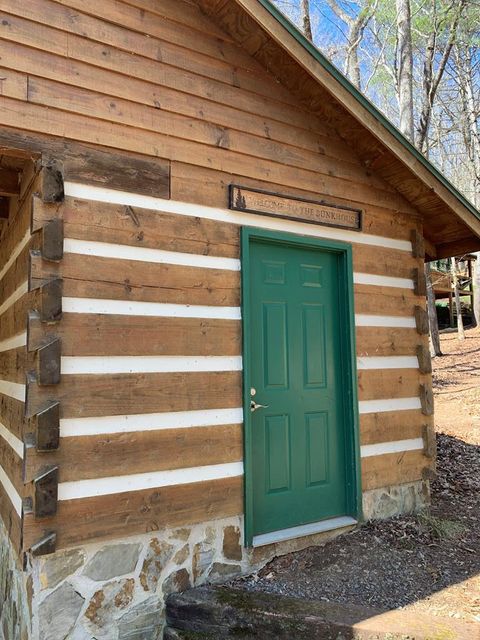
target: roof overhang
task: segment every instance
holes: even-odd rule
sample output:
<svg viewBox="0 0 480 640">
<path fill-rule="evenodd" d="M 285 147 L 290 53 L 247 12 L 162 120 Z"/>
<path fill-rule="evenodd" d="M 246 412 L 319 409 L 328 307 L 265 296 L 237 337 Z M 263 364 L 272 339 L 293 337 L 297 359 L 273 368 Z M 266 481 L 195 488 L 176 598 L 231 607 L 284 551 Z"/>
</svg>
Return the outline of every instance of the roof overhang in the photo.
<svg viewBox="0 0 480 640">
<path fill-rule="evenodd" d="M 380 176 L 397 190 L 422 215 L 426 241 L 427 259 L 442 258 L 480 250 L 480 212 L 438 169 L 425 158 L 386 117 L 335 67 L 321 53 L 269 0 L 196 0 L 201 9 L 225 30 L 312 111 L 330 124 L 361 160 L 366 168 Z"/>
</svg>

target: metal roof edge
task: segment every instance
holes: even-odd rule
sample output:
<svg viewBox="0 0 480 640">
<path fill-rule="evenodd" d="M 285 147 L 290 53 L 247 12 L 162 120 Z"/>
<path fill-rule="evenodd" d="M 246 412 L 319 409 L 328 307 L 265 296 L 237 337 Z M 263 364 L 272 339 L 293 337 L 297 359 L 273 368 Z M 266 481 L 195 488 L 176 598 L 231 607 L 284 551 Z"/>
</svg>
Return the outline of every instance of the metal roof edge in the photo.
<svg viewBox="0 0 480 640">
<path fill-rule="evenodd" d="M 349 81 L 320 51 L 316 46 L 312 44 L 292 22 L 269 0 L 257 0 L 297 41 L 331 75 L 383 126 L 403 145 L 406 150 L 410 153 L 466 208 L 480 221 L 480 211 L 443 175 L 401 132 L 388 118 L 377 109 L 372 102 Z"/>
</svg>

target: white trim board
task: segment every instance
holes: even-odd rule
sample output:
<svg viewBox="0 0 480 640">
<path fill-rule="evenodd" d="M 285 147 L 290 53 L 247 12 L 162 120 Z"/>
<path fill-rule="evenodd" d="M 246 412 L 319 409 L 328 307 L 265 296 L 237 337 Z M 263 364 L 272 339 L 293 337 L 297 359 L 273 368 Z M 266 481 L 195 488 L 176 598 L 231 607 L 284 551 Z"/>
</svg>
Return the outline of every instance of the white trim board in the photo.
<svg viewBox="0 0 480 640">
<path fill-rule="evenodd" d="M 60 437 L 66 437 L 98 435 L 102 434 L 125 433 L 172 429 L 243 424 L 243 408 L 233 408 L 200 410 L 144 414 L 78 418 L 64 418 L 60 420 Z"/>
<path fill-rule="evenodd" d="M 22 402 L 25 402 L 26 390 L 26 385 L 3 380 L 0 380 L 0 393 L 6 395 Z"/>
<path fill-rule="evenodd" d="M 162 487 L 173 486 L 241 476 L 243 475 L 243 462 L 221 464 L 137 474 L 75 481 L 60 483 L 58 487 L 58 497 L 59 501 L 122 493 Z"/>
<path fill-rule="evenodd" d="M 61 370 L 63 375 L 91 375 L 114 374 L 145 373 L 210 372 L 241 371 L 243 369 L 241 356 L 182 356 L 62 356 L 61 361 Z M 395 369 L 418 369 L 418 360 L 416 356 L 390 356 L 386 357 L 357 357 L 357 369 L 362 370 Z"/>
<path fill-rule="evenodd" d="M 416 329 L 416 324 L 414 316 L 386 316 L 362 314 L 355 314 L 355 323 L 356 327 L 375 327 L 408 328 Z"/>
<path fill-rule="evenodd" d="M 24 457 L 24 443 L 10 431 L 0 422 L 0 435 L 9 445 L 22 460 Z"/>
<path fill-rule="evenodd" d="M 64 251 L 68 253 L 126 260 L 175 265 L 234 271 L 240 271 L 241 265 L 240 260 L 229 258 L 189 253 L 183 253 L 129 245 L 71 239 L 64 239 Z"/>
<path fill-rule="evenodd" d="M 157 317 L 205 318 L 216 319 L 241 320 L 241 311 L 240 307 L 189 305 L 117 300 L 88 298 L 64 297 L 62 303 L 63 313 L 78 313 L 112 315 L 129 315 Z"/>
<path fill-rule="evenodd" d="M 253 547 L 258 547 L 276 543 L 288 540 L 320 533 L 355 525 L 357 524 L 357 520 L 348 516 L 342 516 L 330 519 L 277 531 L 254 536 L 252 541 Z"/>
<path fill-rule="evenodd" d="M 26 281 L 20 285 L 3 303 L 0 307 L 0 315 L 2 314 L 11 306 L 25 294 L 28 292 L 28 281 Z"/>
<path fill-rule="evenodd" d="M 385 276 L 373 274 L 361 273 L 355 272 L 353 275 L 354 284 L 381 286 L 385 287 L 402 288 L 413 290 L 415 285 L 412 279 L 395 277 Z"/>
<path fill-rule="evenodd" d="M 360 401 L 359 404 L 359 413 L 362 414 L 377 413 L 384 412 L 421 409 L 421 402 L 419 397 L 411 397 L 405 398 L 384 399 Z"/>
<path fill-rule="evenodd" d="M 368 445 L 361 445 L 361 457 L 363 458 L 376 456 L 393 453 L 398 453 L 416 450 L 423 450 L 424 446 L 424 442 L 422 438 L 417 438 L 413 439 L 409 439 L 397 441 L 377 443 Z"/>
<path fill-rule="evenodd" d="M 112 374 L 135 373 L 165 373 L 188 372 L 215 372 L 242 371 L 242 356 L 236 356 L 110 356 L 87 356 L 73 357 L 61 357 L 61 371 L 63 375 L 76 374 Z"/>
<path fill-rule="evenodd" d="M 27 342 L 27 333 L 25 332 L 11 337 L 4 340 L 0 342 L 0 352 L 4 352 L 10 350 L 26 346 Z"/>
<path fill-rule="evenodd" d="M 306 223 L 298 221 L 280 219 L 231 210 L 169 200 L 93 186 L 75 183 L 66 181 L 65 186 L 65 196 L 101 202 L 144 208 L 167 213 L 174 213 L 180 215 L 198 217 L 241 225 L 254 226 L 260 228 L 287 232 L 319 238 L 324 238 L 401 250 L 411 252 L 412 246 L 410 241 L 400 240 L 340 229 Z"/>
<path fill-rule="evenodd" d="M 2 280 L 4 276 L 9 269 L 13 264 L 22 251 L 31 239 L 31 233 L 29 229 L 25 235 L 22 239 L 16 246 L 13 251 L 8 260 L 5 264 L 0 271 L 0 280 Z"/>
<path fill-rule="evenodd" d="M 418 360 L 416 356 L 378 356 L 369 357 L 359 356 L 357 359 L 357 369 L 361 370 L 396 369 L 418 369 L 419 365 Z"/>
<path fill-rule="evenodd" d="M 0 482 L 3 486 L 7 495 L 19 516 L 22 517 L 22 499 L 16 490 L 3 468 L 0 465 Z"/>
</svg>

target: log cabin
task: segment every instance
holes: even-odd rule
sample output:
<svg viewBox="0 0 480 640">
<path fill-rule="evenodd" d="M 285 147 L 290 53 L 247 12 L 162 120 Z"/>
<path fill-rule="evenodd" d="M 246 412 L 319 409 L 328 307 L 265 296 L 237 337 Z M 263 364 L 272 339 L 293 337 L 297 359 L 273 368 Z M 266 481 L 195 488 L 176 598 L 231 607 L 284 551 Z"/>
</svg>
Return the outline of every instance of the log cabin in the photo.
<svg viewBox="0 0 480 640">
<path fill-rule="evenodd" d="M 274 556 L 322 542 L 367 520 L 426 509 L 435 457 L 432 394 L 423 263 L 480 249 L 480 212 L 310 43 L 266 0 L 0 0 L 0 539 L 1 625 L 5 639 L 133 640 L 161 637 L 164 595 L 255 570 Z"/>
</svg>

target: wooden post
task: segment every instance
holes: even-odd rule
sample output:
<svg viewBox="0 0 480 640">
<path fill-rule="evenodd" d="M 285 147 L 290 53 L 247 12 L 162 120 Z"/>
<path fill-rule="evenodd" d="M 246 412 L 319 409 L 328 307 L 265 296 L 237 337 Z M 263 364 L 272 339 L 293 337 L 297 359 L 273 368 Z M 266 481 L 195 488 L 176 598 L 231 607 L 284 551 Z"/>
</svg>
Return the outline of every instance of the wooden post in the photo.
<svg viewBox="0 0 480 640">
<path fill-rule="evenodd" d="M 451 292 L 449 294 L 449 320 L 450 328 L 454 328 L 454 322 L 453 303 L 453 296 Z"/>
<path fill-rule="evenodd" d="M 456 309 L 457 313 L 458 340 L 464 340 L 465 336 L 463 322 L 460 297 L 458 284 L 457 267 L 457 262 L 455 257 L 451 257 L 451 266 L 452 284 L 454 292 Z"/>
<path fill-rule="evenodd" d="M 435 298 L 431 279 L 430 262 L 425 262 L 425 277 L 427 293 L 427 298 L 428 318 L 429 322 L 432 351 L 435 356 L 442 356 L 438 326 L 438 321 L 436 309 Z"/>
</svg>

